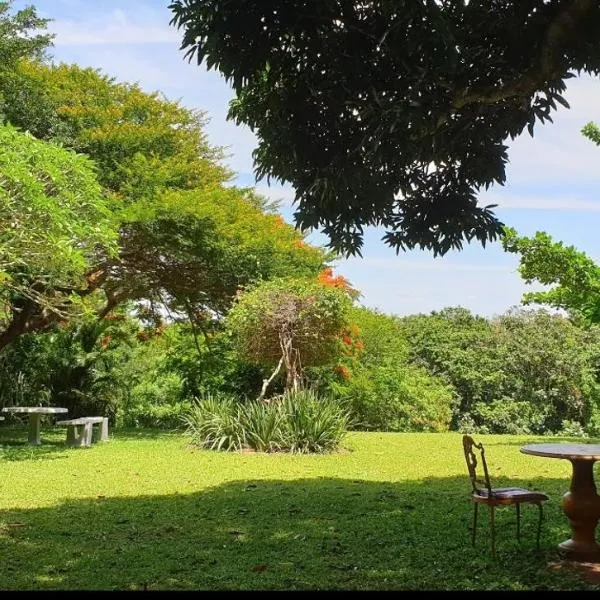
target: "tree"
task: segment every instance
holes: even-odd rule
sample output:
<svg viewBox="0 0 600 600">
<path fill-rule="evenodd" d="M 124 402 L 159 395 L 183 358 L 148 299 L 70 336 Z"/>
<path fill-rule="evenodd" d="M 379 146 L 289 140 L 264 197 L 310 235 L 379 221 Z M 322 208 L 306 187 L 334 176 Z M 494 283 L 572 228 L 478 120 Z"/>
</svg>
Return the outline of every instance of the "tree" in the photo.
<svg viewBox="0 0 600 600">
<path fill-rule="evenodd" d="M 38 17 L 34 6 L 28 6 L 11 15 L 12 0 L 8 1 L 0 1 L 0 71 L 9 70 L 20 60 L 24 58 L 33 59 L 40 59 L 44 57 L 47 49 L 51 43 L 54 36 L 43 31 L 50 20 Z"/>
<path fill-rule="evenodd" d="M 303 370 L 307 367 L 327 364 L 339 356 L 343 346 L 342 337 L 347 325 L 348 311 L 352 303 L 352 295 L 337 287 L 309 280 L 275 279 L 263 282 L 241 293 L 228 315 L 228 324 L 242 356 L 255 362 L 274 369 L 270 377 L 264 380 L 260 398 L 264 397 L 267 388 L 283 367 L 286 379 L 285 389 L 295 391 L 302 387 Z"/>
<path fill-rule="evenodd" d="M 101 187 L 96 179 L 94 167 L 88 158 L 46 142 L 42 142 L 9 126 L 0 126 L 0 310 L 0 349 L 25 332 L 44 328 L 46 324 L 58 318 L 65 318 L 76 309 L 80 298 L 87 295 L 89 268 L 99 256 L 111 257 L 115 255 L 117 231 Z"/>
<path fill-rule="evenodd" d="M 259 138 L 254 155 L 257 178 L 271 178 L 294 185 L 297 205 L 295 220 L 302 228 L 319 227 L 329 236 L 331 247 L 346 253 L 360 253 L 365 225 L 385 226 L 384 241 L 396 250 L 419 247 L 441 254 L 475 239 L 484 244 L 499 237 L 503 226 L 490 207 L 476 204 L 479 190 L 504 182 L 508 138 L 515 139 L 526 127 L 533 136 L 534 124 L 548 120 L 558 104 L 569 106 L 562 96 L 566 79 L 582 72 L 597 75 L 600 70 L 600 6 L 596 0 L 496 0 L 492 2 L 456 1 L 369 0 L 362 2 L 347 0 L 275 0 L 260 2 L 222 2 L 218 0 L 172 0 L 172 23 L 183 31 L 182 46 L 188 58 L 220 71 L 236 92 L 228 117 L 249 126 Z"/>
<path fill-rule="evenodd" d="M 531 238 L 517 235 L 515 229 L 507 228 L 503 238 L 503 246 L 506 251 L 520 255 L 519 273 L 526 283 L 530 284 L 534 282 L 553 287 L 547 291 L 535 292 L 527 292 L 523 297 L 523 303 L 528 304 L 535 303 L 548 305 L 568 312 L 583 319 L 586 323 L 600 323 L 600 267 L 589 256 L 572 246 L 566 246 L 561 242 L 555 242 L 546 232 L 538 232 Z"/>
<path fill-rule="evenodd" d="M 436 375 L 431 374 L 421 365 L 411 364 L 408 359 L 410 350 L 402 328 L 402 322 L 399 318 L 366 308 L 353 307 L 350 314 L 350 320 L 358 338 L 356 344 L 361 350 L 345 361 L 349 368 L 338 380 L 330 378 L 329 388 L 350 407 L 354 416 L 357 429 L 384 431 L 447 431 L 451 422 L 455 395 L 452 387 Z"/>
<path fill-rule="evenodd" d="M 325 252 L 304 242 L 305 235 L 282 221 L 275 208 L 251 190 L 227 185 L 231 174 L 221 164 L 222 151 L 209 145 L 204 130 L 205 116 L 164 98 L 160 93 L 145 93 L 136 85 L 118 82 L 94 69 L 83 69 L 74 65 L 51 65 L 23 60 L 0 82 L 1 108 L 11 123 L 43 140 L 55 141 L 90 156 L 98 166 L 98 178 L 104 189 L 119 230 L 119 251 L 115 256 L 99 255 L 87 274 L 87 294 L 95 297 L 97 314 L 102 318 L 126 301 L 137 303 L 148 317 L 161 319 L 168 310 L 175 317 L 195 320 L 200 327 L 208 316 L 223 315 L 240 286 L 262 278 L 292 275 L 313 276 L 324 266 Z M 43 327 L 49 327 L 58 315 L 44 314 L 38 306 L 36 320 Z"/>
</svg>

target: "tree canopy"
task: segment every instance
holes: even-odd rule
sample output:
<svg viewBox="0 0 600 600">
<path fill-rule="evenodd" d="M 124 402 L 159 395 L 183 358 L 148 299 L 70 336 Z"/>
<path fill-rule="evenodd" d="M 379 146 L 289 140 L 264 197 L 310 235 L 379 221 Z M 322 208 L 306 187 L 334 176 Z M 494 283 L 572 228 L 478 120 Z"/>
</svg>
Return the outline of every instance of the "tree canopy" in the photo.
<svg viewBox="0 0 600 600">
<path fill-rule="evenodd" d="M 86 275 L 99 256 L 112 257 L 116 251 L 117 230 L 91 161 L 86 157 L 52 144 L 40 141 L 9 126 L 0 126 L 0 303 L 0 349 L 18 334 L 41 328 L 58 317 L 63 318 L 72 311 L 74 301 L 87 287 Z"/>
<path fill-rule="evenodd" d="M 514 229 L 507 228 L 504 235 L 503 244 L 506 251 L 520 255 L 519 272 L 526 283 L 537 282 L 552 288 L 545 291 L 524 293 L 523 300 L 525 304 L 535 303 L 548 305 L 566 311 L 572 315 L 582 318 L 586 323 L 600 323 L 600 266 L 588 255 L 572 246 L 568 246 L 559 241 L 554 241 L 550 235 L 544 232 L 538 232 L 532 237 L 518 236 Z"/>
<path fill-rule="evenodd" d="M 142 302 L 145 315 L 159 318 L 167 311 L 190 319 L 205 311 L 223 314 L 239 286 L 256 279 L 292 275 L 315 275 L 324 266 L 325 252 L 304 242 L 305 235 L 283 221 L 274 207 L 252 191 L 229 185 L 232 174 L 221 164 L 222 150 L 209 144 L 203 128 L 206 120 L 202 112 L 188 109 L 157 92 L 148 94 L 135 84 L 121 83 L 97 70 L 64 64 L 52 65 L 36 60 L 21 60 L 0 75 L 0 110 L 10 123 L 42 140 L 53 141 L 91 157 L 119 232 L 117 255 L 98 254 L 87 275 L 87 296 L 95 295 L 98 315 L 104 316 L 125 301 Z"/>
<path fill-rule="evenodd" d="M 284 366 L 286 378 L 286 390 L 296 390 L 301 387 L 303 371 L 306 367 L 326 364 L 339 356 L 343 347 L 342 337 L 348 325 L 348 314 L 354 295 L 352 288 L 336 286 L 328 281 L 303 279 L 273 279 L 254 286 L 239 294 L 236 302 L 228 314 L 228 325 L 241 355 L 257 363 L 272 367 L 276 365 L 275 370 L 269 379 L 264 381 L 261 398 L 270 382 Z"/>
<path fill-rule="evenodd" d="M 296 194 L 295 220 L 302 228 L 321 228 L 334 248 L 345 253 L 360 253 L 365 226 L 384 226 L 384 241 L 397 250 L 419 247 L 440 255 L 473 239 L 482 243 L 499 238 L 503 226 L 490 207 L 477 204 L 479 190 L 505 182 L 505 168 L 508 158 L 506 141 L 527 130 L 533 135 L 535 123 L 549 120 L 558 103 L 568 106 L 563 96 L 567 79 L 583 72 L 597 75 L 600 70 L 600 6 L 596 0 L 496 0 L 492 2 L 414 0 L 320 0 L 274 0 L 262 2 L 222 2 L 218 0 L 172 0 L 172 23 L 183 30 L 182 45 L 187 57 L 221 72 L 237 94 L 228 111 L 231 119 L 249 126 L 259 138 L 254 155 L 256 176 L 292 183 Z"/>
</svg>

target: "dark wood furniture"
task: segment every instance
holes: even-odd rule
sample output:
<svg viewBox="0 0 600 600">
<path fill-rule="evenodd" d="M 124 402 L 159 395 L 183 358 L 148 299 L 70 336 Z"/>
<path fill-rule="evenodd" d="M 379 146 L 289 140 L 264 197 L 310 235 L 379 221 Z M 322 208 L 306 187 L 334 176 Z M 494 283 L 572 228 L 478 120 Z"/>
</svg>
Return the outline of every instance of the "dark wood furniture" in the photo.
<svg viewBox="0 0 600 600">
<path fill-rule="evenodd" d="M 542 492 L 513 487 L 501 488 L 493 488 L 491 485 L 484 447 L 482 443 L 475 443 L 471 436 L 463 435 L 463 442 L 464 453 L 472 486 L 473 521 L 472 544 L 475 545 L 476 535 L 478 506 L 481 504 L 489 506 L 489 519 L 491 547 L 492 555 L 496 556 L 494 511 L 497 506 L 515 506 L 517 519 L 517 540 L 520 540 L 520 510 L 521 504 L 534 504 L 538 506 L 539 512 L 536 543 L 539 550 L 541 528 L 543 517 L 542 503 L 548 499 L 547 495 Z M 482 471 L 477 471 L 479 466 Z M 478 460 L 478 455 L 480 460 L 480 466 Z"/>
<path fill-rule="evenodd" d="M 569 491 L 564 494 L 561 502 L 561 506 L 570 523 L 571 531 L 571 538 L 559 544 L 559 551 L 571 560 L 587 562 L 600 562 L 600 546 L 596 541 L 595 536 L 597 523 L 600 517 L 600 497 L 597 493 L 594 480 L 593 467 L 594 463 L 600 459 L 600 444 L 560 443 L 525 444 L 521 449 L 521 453 L 544 457 L 566 459 L 570 461 L 572 466 L 572 473 Z"/>
</svg>

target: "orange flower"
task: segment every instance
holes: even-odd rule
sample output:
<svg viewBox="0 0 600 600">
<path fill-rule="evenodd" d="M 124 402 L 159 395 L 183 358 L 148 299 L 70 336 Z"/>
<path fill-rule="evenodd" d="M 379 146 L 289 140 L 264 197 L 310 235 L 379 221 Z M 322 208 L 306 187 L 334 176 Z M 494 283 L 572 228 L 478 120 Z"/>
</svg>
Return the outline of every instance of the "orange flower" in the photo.
<svg viewBox="0 0 600 600">
<path fill-rule="evenodd" d="M 346 366 L 342 365 L 337 365 L 335 368 L 336 373 L 338 373 L 341 377 L 345 379 L 349 379 L 351 376 L 351 374 L 349 370 Z"/>
</svg>

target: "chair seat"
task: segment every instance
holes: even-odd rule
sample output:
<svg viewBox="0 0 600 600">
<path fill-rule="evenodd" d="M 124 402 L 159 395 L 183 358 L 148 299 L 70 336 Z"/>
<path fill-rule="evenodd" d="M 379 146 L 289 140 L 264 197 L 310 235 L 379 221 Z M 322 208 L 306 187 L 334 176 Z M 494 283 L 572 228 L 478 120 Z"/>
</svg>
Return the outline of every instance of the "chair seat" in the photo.
<svg viewBox="0 0 600 600">
<path fill-rule="evenodd" d="M 479 489 L 477 493 L 473 493 L 474 499 L 479 499 L 483 501 L 496 499 L 500 500 L 516 502 L 539 502 L 548 500 L 548 496 L 546 494 L 521 488 L 511 487 L 506 488 L 492 488 L 490 497 L 487 489 Z"/>
</svg>

